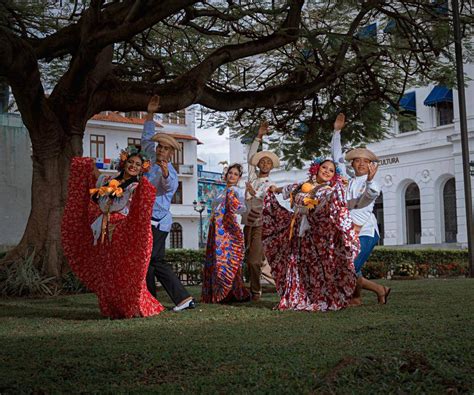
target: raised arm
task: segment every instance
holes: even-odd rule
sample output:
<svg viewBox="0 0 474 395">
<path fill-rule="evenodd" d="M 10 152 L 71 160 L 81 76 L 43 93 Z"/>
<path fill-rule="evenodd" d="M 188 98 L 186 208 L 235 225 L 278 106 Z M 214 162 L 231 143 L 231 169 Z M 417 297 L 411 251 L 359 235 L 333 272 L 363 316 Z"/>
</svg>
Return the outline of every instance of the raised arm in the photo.
<svg viewBox="0 0 474 395">
<path fill-rule="evenodd" d="M 141 139 L 141 148 L 144 153 L 148 156 L 152 163 L 156 162 L 155 142 L 151 139 L 155 133 L 154 113 L 159 109 L 159 105 L 160 99 L 158 95 L 154 95 L 150 100 L 148 107 L 148 111 L 146 116 L 142 134 Z"/>
<path fill-rule="evenodd" d="M 345 125 L 345 116 L 343 113 L 339 113 L 334 124 L 334 129 L 333 136 L 331 142 L 331 152 L 333 160 L 339 167 L 342 171 L 343 175 L 347 177 L 347 173 L 343 155 L 342 151 L 341 136 L 341 131 Z"/>
<path fill-rule="evenodd" d="M 262 121 L 259 128 L 258 134 L 250 146 L 247 157 L 248 167 L 248 179 L 251 180 L 256 177 L 256 166 L 250 165 L 250 159 L 258 150 L 259 146 L 262 141 L 263 137 L 268 133 L 268 121 Z"/>
</svg>

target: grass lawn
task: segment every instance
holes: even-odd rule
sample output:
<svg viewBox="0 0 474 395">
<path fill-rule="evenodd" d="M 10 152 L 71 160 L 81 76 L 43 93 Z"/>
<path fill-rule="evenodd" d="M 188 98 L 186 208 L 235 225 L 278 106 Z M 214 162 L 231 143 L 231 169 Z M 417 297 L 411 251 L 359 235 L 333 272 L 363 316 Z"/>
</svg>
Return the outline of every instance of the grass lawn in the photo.
<svg viewBox="0 0 474 395">
<path fill-rule="evenodd" d="M 201 305 L 195 310 L 178 314 L 168 311 L 151 318 L 113 321 L 101 318 L 94 294 L 58 297 L 47 299 L 0 299 L 1 340 L 0 359 L 0 393 L 33 392 L 37 393 L 118 392 L 213 393 L 472 393 L 474 389 L 474 281 L 469 279 L 386 281 L 393 289 L 387 306 L 377 306 L 373 295 L 366 295 L 364 306 L 330 313 L 279 312 L 270 310 L 278 300 L 275 293 L 266 293 L 260 302 L 228 306 L 214 305 Z M 162 292 L 161 298 L 165 305 L 172 305 Z M 199 288 L 192 288 L 193 295 L 199 296 Z"/>
</svg>

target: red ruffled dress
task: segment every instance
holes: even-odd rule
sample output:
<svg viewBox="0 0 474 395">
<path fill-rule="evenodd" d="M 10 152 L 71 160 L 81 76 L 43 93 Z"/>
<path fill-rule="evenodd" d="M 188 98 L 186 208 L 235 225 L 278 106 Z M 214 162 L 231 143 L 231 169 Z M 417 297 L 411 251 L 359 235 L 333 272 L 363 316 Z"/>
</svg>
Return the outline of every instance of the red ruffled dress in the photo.
<svg viewBox="0 0 474 395">
<path fill-rule="evenodd" d="M 323 311 L 338 310 L 347 306 L 355 290 L 356 279 L 353 261 L 359 252 L 359 245 L 346 204 L 344 186 L 341 181 L 333 185 L 319 185 L 313 195 L 301 192 L 296 193 L 294 197 L 294 213 L 281 206 L 272 192 L 268 192 L 264 202 L 262 237 L 265 255 L 271 267 L 277 290 L 281 298 L 277 309 L 284 310 Z M 300 186 L 296 184 L 287 187 L 287 194 Z M 309 206 L 305 198 L 313 198 L 314 207 Z"/>
<path fill-rule="evenodd" d="M 242 269 L 244 254 L 244 240 L 243 233 L 237 220 L 236 213 L 240 212 L 245 209 L 244 199 L 236 187 L 230 187 L 221 193 L 215 200 L 209 227 L 206 254 L 206 261 L 203 269 L 202 302 L 207 303 L 213 303 L 239 301 L 245 301 L 250 299 L 250 293 L 244 286 Z"/>
<path fill-rule="evenodd" d="M 92 172 L 94 165 L 93 159 L 76 157 L 72 161 L 69 180 L 67 201 L 62 222 L 62 242 L 65 255 L 72 270 L 88 289 L 97 295 L 102 316 L 112 318 L 126 318 L 151 316 L 158 314 L 165 309 L 147 290 L 145 279 L 152 248 L 152 238 L 150 221 L 155 195 L 155 189 L 143 176 L 139 183 L 130 184 L 123 192 L 123 197 L 119 198 L 111 205 L 106 237 L 103 242 L 92 234 L 91 224 L 101 222 L 103 212 L 99 208 L 101 201 L 98 205 L 91 201 L 89 191 L 96 183 Z M 98 181 L 103 185 L 109 180 L 101 177 Z"/>
</svg>

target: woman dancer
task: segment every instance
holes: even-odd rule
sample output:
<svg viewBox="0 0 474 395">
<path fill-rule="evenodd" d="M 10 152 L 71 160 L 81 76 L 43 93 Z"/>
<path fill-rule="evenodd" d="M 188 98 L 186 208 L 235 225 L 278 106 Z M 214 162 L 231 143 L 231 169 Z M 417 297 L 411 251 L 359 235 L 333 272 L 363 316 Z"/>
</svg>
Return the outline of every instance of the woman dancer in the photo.
<svg viewBox="0 0 474 395">
<path fill-rule="evenodd" d="M 302 184 L 292 184 L 282 188 L 272 188 L 265 200 L 263 216 L 263 241 L 265 254 L 271 266 L 277 289 L 281 299 L 276 309 L 283 310 L 325 311 L 342 309 L 347 306 L 356 286 L 356 279 L 353 262 L 359 250 L 359 244 L 346 206 L 345 191 L 345 180 L 341 178 L 340 171 L 332 160 L 319 158 L 314 160 L 310 167 L 308 180 Z M 272 192 L 282 192 L 285 199 L 290 198 L 294 212 L 290 212 L 281 206 Z"/>
<path fill-rule="evenodd" d="M 245 250 L 243 234 L 237 220 L 236 214 L 245 211 L 245 199 L 243 193 L 237 186 L 243 172 L 241 164 L 233 164 L 226 170 L 225 177 L 227 188 L 213 201 L 213 208 L 209 228 L 206 255 L 206 260 L 203 271 L 202 302 L 207 303 L 214 303 L 238 301 L 245 301 L 250 299 L 250 294 L 244 286 L 242 272 L 243 259 Z"/>
<path fill-rule="evenodd" d="M 96 181 L 93 158 L 73 158 L 70 173 L 67 202 L 62 223 L 62 237 L 64 252 L 73 271 L 88 289 L 96 293 L 102 315 L 111 318 L 122 318 L 143 317 L 159 314 L 164 308 L 147 290 L 145 279 L 152 246 L 151 229 L 149 225 L 156 189 L 144 178 L 140 177 L 141 173 L 149 168 L 149 163 L 144 156 L 133 147 L 121 152 L 120 173 L 116 178 L 102 175 L 97 179 L 96 188 L 89 189 Z"/>
</svg>

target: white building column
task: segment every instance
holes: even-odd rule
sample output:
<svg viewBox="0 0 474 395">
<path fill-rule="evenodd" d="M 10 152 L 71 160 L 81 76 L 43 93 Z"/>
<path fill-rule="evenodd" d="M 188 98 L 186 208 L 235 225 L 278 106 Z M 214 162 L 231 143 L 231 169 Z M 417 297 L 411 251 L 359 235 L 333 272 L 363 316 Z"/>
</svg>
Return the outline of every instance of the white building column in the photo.
<svg viewBox="0 0 474 395">
<path fill-rule="evenodd" d="M 431 179 L 430 175 L 425 173 L 422 177 L 429 178 L 429 181 L 424 182 L 422 178 L 418 184 L 420 191 L 420 202 L 421 224 L 421 244 L 432 244 L 436 243 L 436 223 L 435 200 L 435 190 L 433 181 Z M 423 170 L 426 172 L 429 170 Z"/>
</svg>

